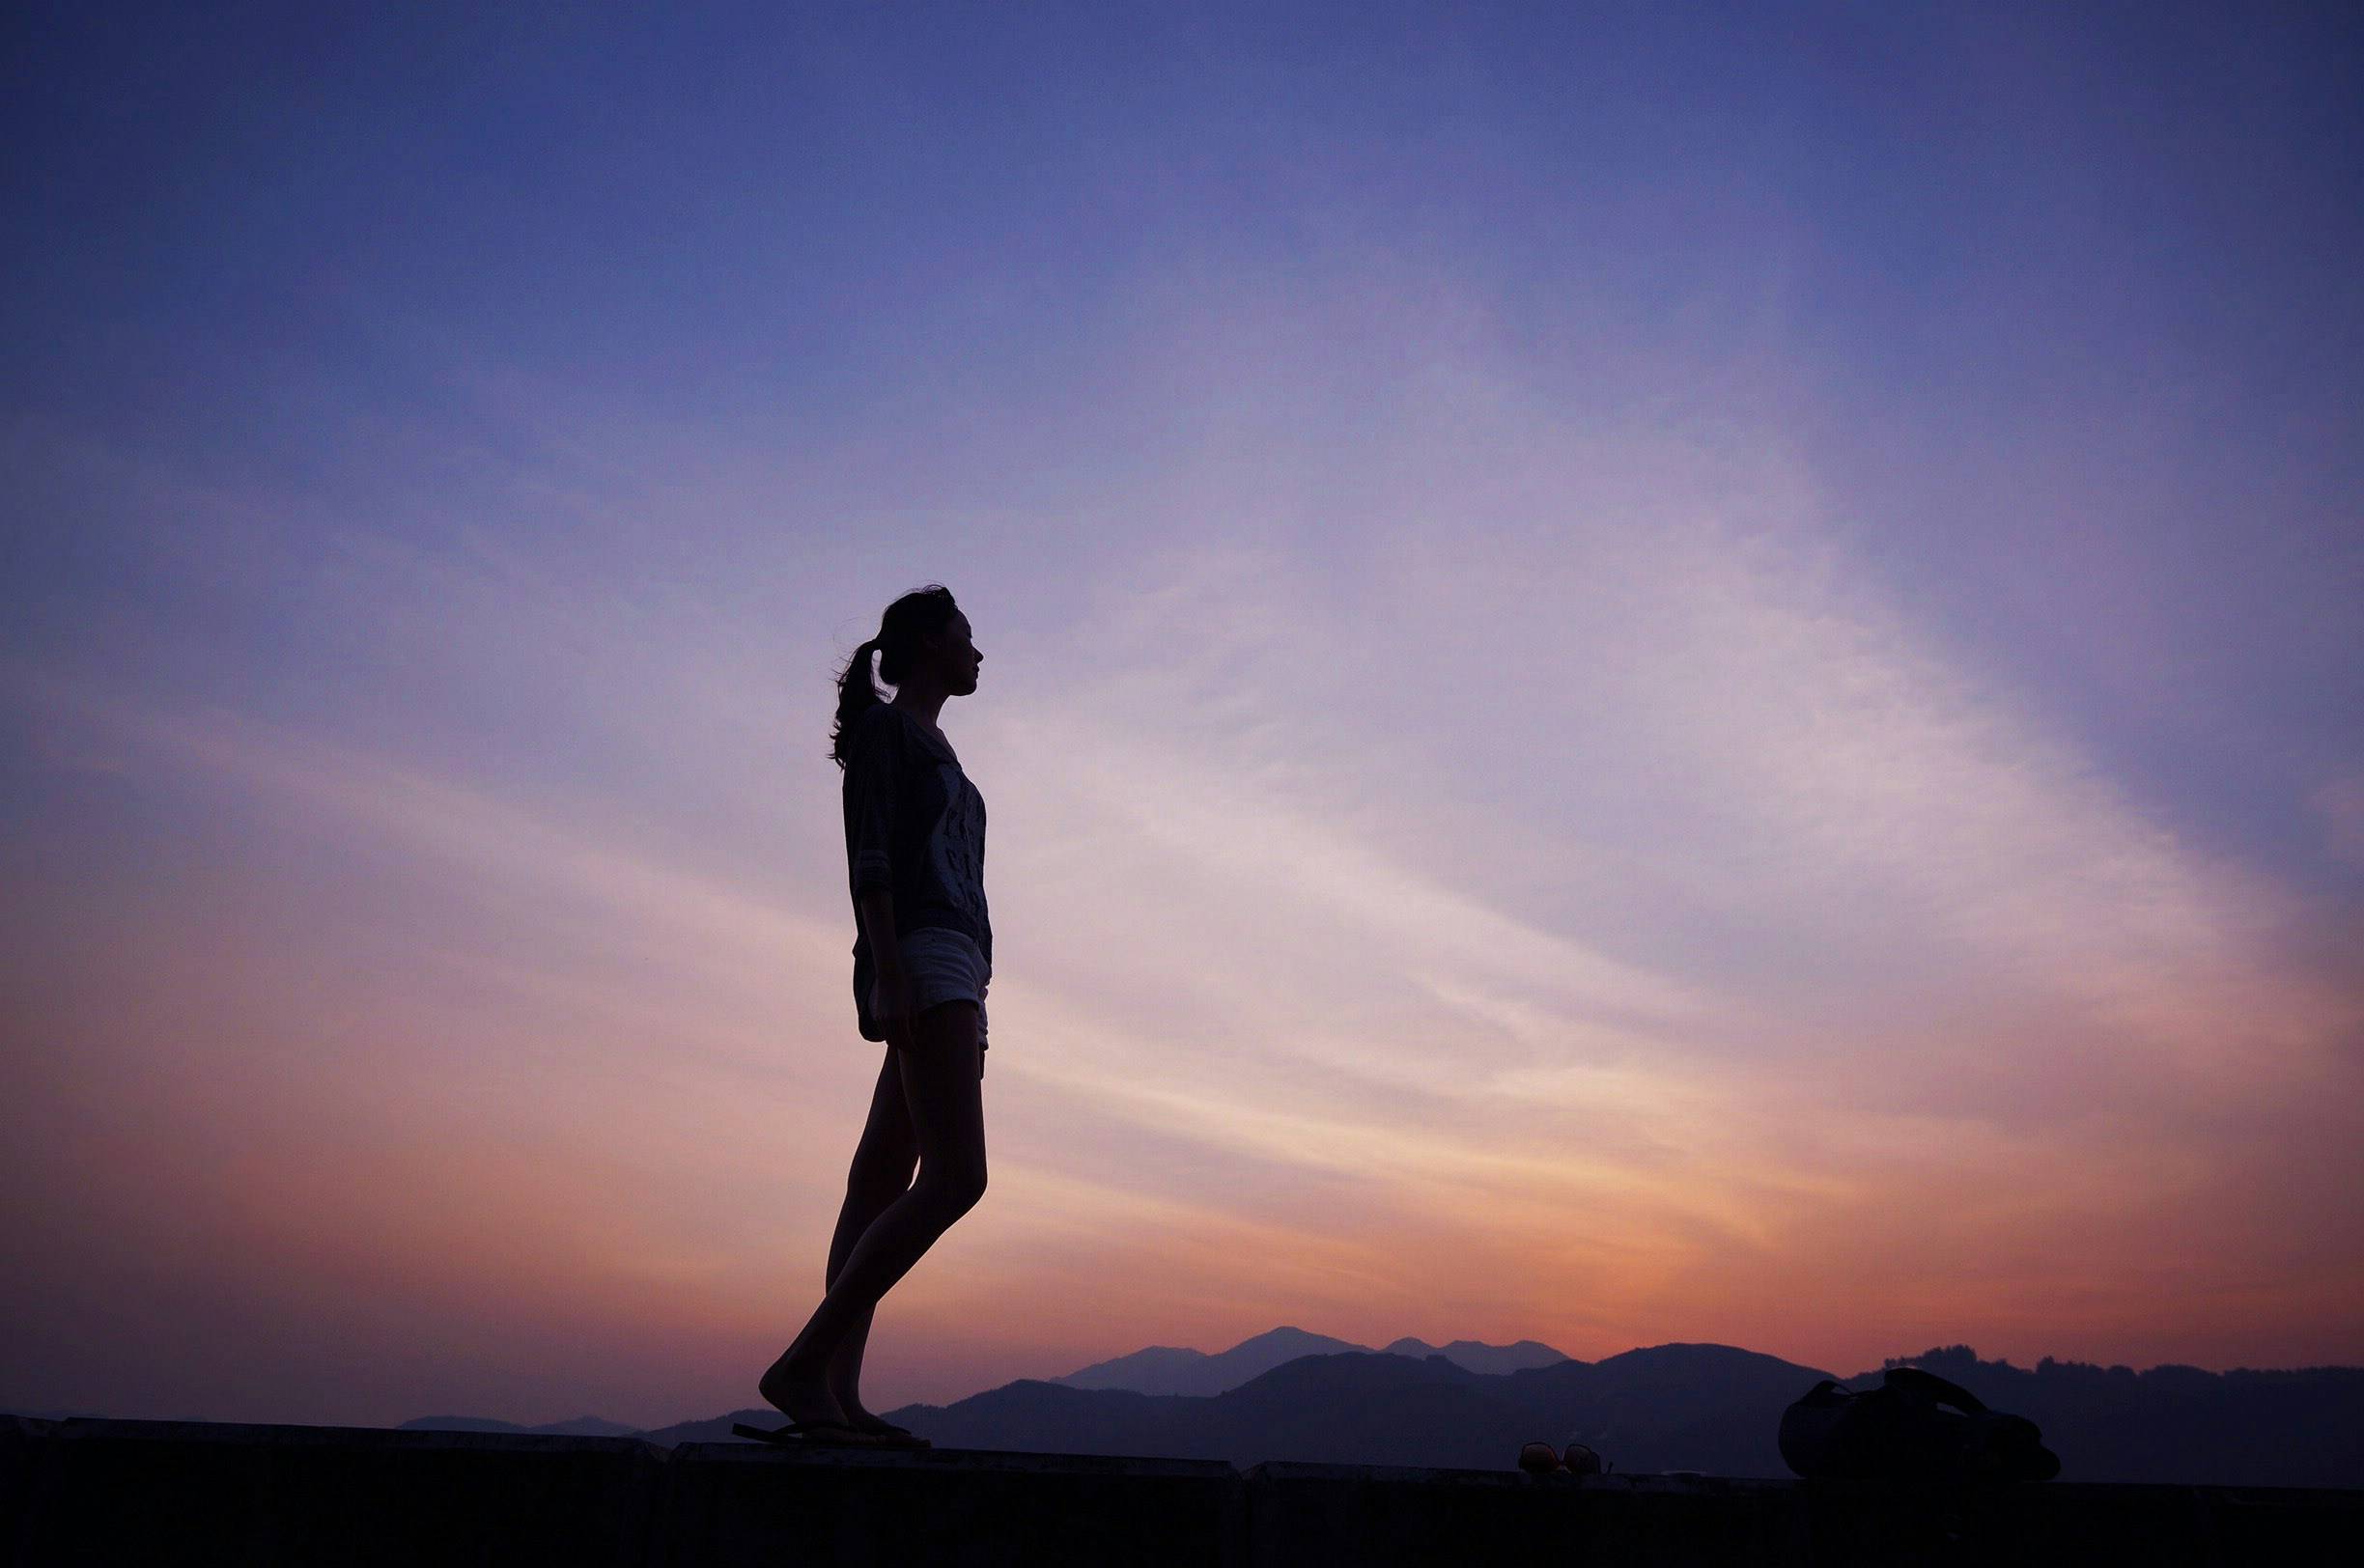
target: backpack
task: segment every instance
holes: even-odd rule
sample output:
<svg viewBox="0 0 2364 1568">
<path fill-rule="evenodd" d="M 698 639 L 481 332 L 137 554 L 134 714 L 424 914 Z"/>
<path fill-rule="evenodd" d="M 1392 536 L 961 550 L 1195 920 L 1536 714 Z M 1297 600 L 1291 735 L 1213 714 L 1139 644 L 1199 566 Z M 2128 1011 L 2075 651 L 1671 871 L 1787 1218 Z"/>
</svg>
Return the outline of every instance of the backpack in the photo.
<svg viewBox="0 0 2364 1568">
<path fill-rule="evenodd" d="M 2059 1474 L 2060 1459 L 2041 1444 L 2039 1426 L 2021 1416 L 1991 1411 L 1966 1389 L 1918 1367 L 1889 1368 L 1879 1388 L 1858 1393 L 1825 1379 L 1785 1411 L 1778 1442 L 1785 1462 L 1800 1476 L 1811 1479 L 1932 1480 L 2048 1480 Z"/>
</svg>

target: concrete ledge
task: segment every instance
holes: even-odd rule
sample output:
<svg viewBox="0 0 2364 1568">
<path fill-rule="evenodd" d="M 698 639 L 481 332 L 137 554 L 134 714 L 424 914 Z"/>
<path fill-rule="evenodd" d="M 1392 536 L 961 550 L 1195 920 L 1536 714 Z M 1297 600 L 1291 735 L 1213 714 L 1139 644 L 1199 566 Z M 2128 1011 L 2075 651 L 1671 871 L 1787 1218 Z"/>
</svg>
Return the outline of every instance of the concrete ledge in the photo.
<svg viewBox="0 0 2364 1568">
<path fill-rule="evenodd" d="M 966 1450 L 792 1452 L 746 1443 L 684 1443 L 665 1470 L 660 1510 L 663 1522 L 647 1561 L 668 1568 L 712 1564 L 870 1563 L 1231 1565 L 1245 1535 L 1239 1472 L 1222 1462 Z"/>
<path fill-rule="evenodd" d="M 1812 1566 L 1919 1563 L 2144 1564 L 2349 1563 L 2364 1559 L 2364 1492 L 2053 1483 L 1979 1488 L 1831 1483 L 1675 1475 L 1529 1478 L 1512 1472 L 1266 1463 L 1248 1470 L 1250 1563 L 1258 1567 L 1327 1559 L 1368 1564 L 1505 1560 L 1506 1554 L 1549 1553 L 1555 1560 L 1590 1564 L 1740 1563 Z"/>
<path fill-rule="evenodd" d="M 2033 1564 L 2348 1563 L 2364 1558 L 2364 1492 L 2048 1483 L 1983 1489 L 1852 1486 L 1686 1476 L 1528 1477 L 1517 1471 L 1267 1463 L 1242 1472 L 1224 1462 L 971 1450 L 802 1452 L 737 1442 L 688 1443 L 670 1451 L 639 1440 L 208 1423 L 0 1420 L 0 1560 L 33 1562 L 439 1563 L 726 1564 L 1187 1564 L 1240 1568 L 1307 1563 L 1406 1564 L 1496 1560 L 1532 1552 L 1550 1561 L 1606 1565 L 1715 1562 L 1809 1565 L 2008 1562 Z"/>
<path fill-rule="evenodd" d="M 1361 1563 L 1495 1562 L 1543 1553 L 1546 1560 L 1583 1563 L 1729 1562 L 1753 1564 L 1812 1561 L 1797 1552 L 1796 1483 L 1576 1477 L 1531 1478 L 1516 1470 L 1434 1470 L 1271 1463 L 1248 1470 L 1251 1562 L 1258 1567 L 1325 1560 Z"/>
<path fill-rule="evenodd" d="M 0 1485 L 0 1498 L 22 1497 L 7 1538 L 20 1562 L 523 1562 L 549 1560 L 622 1568 L 645 1562 L 651 1505 L 666 1462 L 663 1449 L 637 1439 L 556 1438 L 356 1428 L 74 1419 L 14 1441 L 0 1433 L 0 1467 L 25 1472 L 22 1483 Z"/>
</svg>

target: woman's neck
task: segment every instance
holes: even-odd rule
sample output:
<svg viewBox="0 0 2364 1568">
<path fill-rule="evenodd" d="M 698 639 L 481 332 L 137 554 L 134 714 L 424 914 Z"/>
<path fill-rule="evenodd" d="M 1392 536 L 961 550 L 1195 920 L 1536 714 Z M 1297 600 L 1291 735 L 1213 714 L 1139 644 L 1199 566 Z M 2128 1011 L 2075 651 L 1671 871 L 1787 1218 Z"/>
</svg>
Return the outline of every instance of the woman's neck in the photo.
<svg viewBox="0 0 2364 1568">
<path fill-rule="evenodd" d="M 940 736 L 943 734 L 937 720 L 944 699 L 939 696 L 932 705 L 923 700 L 904 701 L 899 694 L 890 704 Z"/>
</svg>

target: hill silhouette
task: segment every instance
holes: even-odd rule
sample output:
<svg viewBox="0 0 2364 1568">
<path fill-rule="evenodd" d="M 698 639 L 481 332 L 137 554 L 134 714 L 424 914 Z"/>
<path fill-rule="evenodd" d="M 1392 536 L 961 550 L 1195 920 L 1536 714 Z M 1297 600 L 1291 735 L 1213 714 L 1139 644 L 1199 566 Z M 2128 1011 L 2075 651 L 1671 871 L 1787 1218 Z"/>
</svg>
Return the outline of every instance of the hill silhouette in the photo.
<svg viewBox="0 0 2364 1568">
<path fill-rule="evenodd" d="M 1781 1410 L 1825 1373 L 1727 1346 L 1666 1346 L 1589 1364 L 1570 1360 L 1501 1374 L 1476 1373 L 1439 1354 L 1421 1359 L 1379 1351 L 1302 1357 L 1217 1395 L 1159 1395 L 1024 1380 L 943 1407 L 907 1406 L 890 1417 L 930 1435 L 939 1444 L 1222 1459 L 1243 1466 L 1272 1460 L 1502 1469 L 1527 1440 L 1584 1441 L 1633 1470 L 1695 1469 L 1734 1475 L 1784 1475 L 1775 1441 Z"/>
<path fill-rule="evenodd" d="M 2213 1371 L 2169 1364 L 2143 1371 L 2042 1358 L 2033 1370 L 1979 1358 L 1968 1346 L 1956 1345 L 1884 1363 L 1920 1365 L 1956 1383 L 1996 1408 L 2026 1415 L 2043 1429 L 2046 1444 L 2062 1456 L 2064 1480 L 2183 1481 L 2212 1484 L 2340 1487 L 2364 1487 L 2364 1367 Z M 1876 1385 L 1877 1372 L 1852 1382 L 1858 1388 Z"/>
<path fill-rule="evenodd" d="M 1462 1338 L 1440 1348 L 1414 1337 L 1404 1337 L 1381 1348 L 1387 1353 L 1423 1358 L 1438 1355 L 1474 1372 L 1499 1374 L 1559 1363 L 1570 1359 L 1565 1354 L 1540 1342 L 1523 1339 L 1506 1347 Z"/>
<path fill-rule="evenodd" d="M 1373 1348 L 1284 1326 L 1247 1339 L 1214 1356 L 1188 1348 L 1156 1346 L 1093 1364 L 1051 1381 L 1066 1386 L 1090 1389 L 1122 1389 L 1148 1394 L 1213 1395 L 1240 1386 L 1279 1366 L 1305 1356 L 1351 1353 L 1384 1353 L 1422 1359 L 1438 1354 L 1474 1372 L 1497 1373 L 1564 1361 L 1564 1354 L 1529 1339 L 1508 1347 L 1459 1339 L 1442 1349 L 1416 1338 L 1401 1338 L 1375 1352 Z"/>
<path fill-rule="evenodd" d="M 1090 1365 L 1049 1382 L 1083 1389 L 1119 1389 L 1146 1394 L 1212 1395 L 1239 1386 L 1288 1361 L 1307 1356 L 1367 1351 L 1371 1348 L 1284 1325 L 1250 1338 L 1216 1356 L 1180 1347 L 1152 1347 Z"/>
</svg>

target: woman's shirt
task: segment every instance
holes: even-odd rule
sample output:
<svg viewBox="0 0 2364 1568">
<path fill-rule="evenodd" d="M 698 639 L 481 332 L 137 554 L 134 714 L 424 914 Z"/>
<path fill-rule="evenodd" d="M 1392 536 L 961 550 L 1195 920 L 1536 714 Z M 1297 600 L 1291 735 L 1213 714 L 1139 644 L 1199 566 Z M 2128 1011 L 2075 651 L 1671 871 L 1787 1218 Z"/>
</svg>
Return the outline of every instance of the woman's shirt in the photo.
<svg viewBox="0 0 2364 1568">
<path fill-rule="evenodd" d="M 896 936 L 926 927 L 953 929 L 973 940 L 991 968 L 992 936 L 983 883 L 986 810 L 982 797 L 967 777 L 947 742 L 902 710 L 883 701 L 857 717 L 848 746 L 843 799 L 850 888 L 857 912 L 854 987 L 864 1039 L 883 1039 L 868 1012 L 876 962 L 858 916 L 860 896 L 871 887 L 885 888 L 892 894 Z"/>
</svg>

